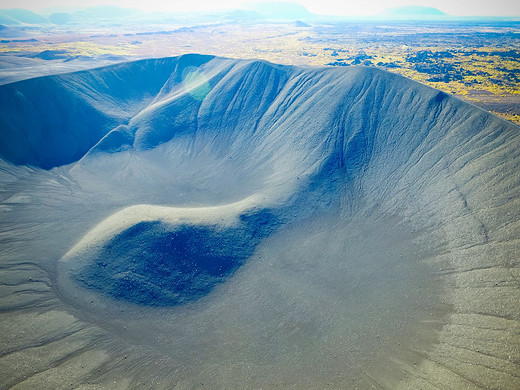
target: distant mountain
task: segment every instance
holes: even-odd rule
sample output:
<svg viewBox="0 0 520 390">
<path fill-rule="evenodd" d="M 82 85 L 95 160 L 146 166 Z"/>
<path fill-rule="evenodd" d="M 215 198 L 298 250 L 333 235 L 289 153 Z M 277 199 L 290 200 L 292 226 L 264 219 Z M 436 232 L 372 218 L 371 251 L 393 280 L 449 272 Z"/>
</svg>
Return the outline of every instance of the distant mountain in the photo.
<svg viewBox="0 0 520 390">
<path fill-rule="evenodd" d="M 387 9 L 380 14 L 381 16 L 398 17 L 433 17 L 446 16 L 448 15 L 436 8 L 423 6 L 410 5 L 410 6 L 395 7 Z"/>
<path fill-rule="evenodd" d="M 58 12 L 50 15 L 49 16 L 49 20 L 53 23 L 57 25 L 62 25 L 66 24 L 72 19 L 72 15 L 68 13 L 62 12 Z"/>
<path fill-rule="evenodd" d="M 27 24 L 40 25 L 44 24 L 65 25 L 77 25 L 101 23 L 123 23 L 127 21 L 137 22 L 150 21 L 161 23 L 173 19 L 181 20 L 186 23 L 205 23 L 217 21 L 228 20 L 235 22 L 252 22 L 266 20 L 297 21 L 302 24 L 302 20 L 309 20 L 314 16 L 302 5 L 291 2 L 268 2 L 266 3 L 252 3 L 241 9 L 213 12 L 189 12 L 185 13 L 171 12 L 163 12 L 149 13 L 136 9 L 105 5 L 82 8 L 76 7 L 56 7 L 44 9 L 41 14 L 22 9 L 0 9 L 0 25 L 18 27 Z"/>
<path fill-rule="evenodd" d="M 262 15 L 256 12 L 251 10 L 246 10 L 236 9 L 229 12 L 225 13 L 224 17 L 231 20 L 238 21 L 250 21 L 259 20 L 263 19 Z"/>
<path fill-rule="evenodd" d="M 140 11 L 128 8 L 123 8 L 115 6 L 105 5 L 100 5 L 86 8 L 83 10 L 77 12 L 78 17 L 80 15 L 83 17 L 99 19 L 108 19 L 123 18 L 134 15 Z"/>
<path fill-rule="evenodd" d="M 263 2 L 261 3 L 251 3 L 246 5 L 245 9 L 254 11 L 267 19 L 282 20 L 295 20 L 308 18 L 313 15 L 303 6 L 297 3 L 291 2 Z"/>
<path fill-rule="evenodd" d="M 17 20 L 7 15 L 2 14 L 1 10 L 0 12 L 0 25 L 7 26 L 14 26 L 22 24 Z"/>
<path fill-rule="evenodd" d="M 142 14 L 140 10 L 128 8 L 123 8 L 115 6 L 102 5 L 98 6 L 84 8 L 72 7 L 57 7 L 46 9 L 40 14 L 23 9 L 0 9 L 0 25 L 9 26 L 19 26 L 25 24 L 41 25 L 44 24 L 53 24 L 57 25 L 89 23 L 101 20 L 104 24 L 108 21 L 119 21 L 123 19 L 139 17 Z"/>
<path fill-rule="evenodd" d="M 63 59 L 68 57 L 67 56 L 68 52 L 65 50 L 46 50 L 34 55 L 32 55 L 32 58 L 37 58 L 45 60 Z"/>
<path fill-rule="evenodd" d="M 298 20 L 298 21 L 295 22 L 295 26 L 297 27 L 301 27 L 306 28 L 306 27 L 310 27 L 312 26 L 304 22 Z"/>
<path fill-rule="evenodd" d="M 0 24 L 7 25 L 32 24 L 49 24 L 50 22 L 48 19 L 38 14 L 24 9 L 13 8 L 11 9 L 0 9 Z"/>
</svg>

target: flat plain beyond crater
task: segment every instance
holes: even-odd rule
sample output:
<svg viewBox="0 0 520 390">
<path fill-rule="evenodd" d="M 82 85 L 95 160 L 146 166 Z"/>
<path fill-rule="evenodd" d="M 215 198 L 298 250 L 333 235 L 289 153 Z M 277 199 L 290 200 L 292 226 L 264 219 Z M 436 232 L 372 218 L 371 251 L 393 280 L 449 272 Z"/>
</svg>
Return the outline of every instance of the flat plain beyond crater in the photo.
<svg viewBox="0 0 520 390">
<path fill-rule="evenodd" d="M 193 54 L 149 59 L 17 81 L 0 85 L 0 387 L 30 389 L 517 389 L 520 382 L 520 127 L 443 92 L 381 69 L 362 66 L 323 67 L 279 65 L 262 60 L 243 60 Z"/>
</svg>

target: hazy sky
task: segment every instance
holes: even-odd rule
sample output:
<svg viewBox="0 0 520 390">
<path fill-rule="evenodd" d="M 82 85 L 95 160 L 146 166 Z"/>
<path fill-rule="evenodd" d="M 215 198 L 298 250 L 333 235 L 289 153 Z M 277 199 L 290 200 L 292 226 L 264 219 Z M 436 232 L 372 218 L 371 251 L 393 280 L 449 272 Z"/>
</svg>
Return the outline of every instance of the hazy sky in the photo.
<svg viewBox="0 0 520 390">
<path fill-rule="evenodd" d="M 362 15 L 368 15 L 377 13 L 387 8 L 406 5 L 421 5 L 435 7 L 448 14 L 459 16 L 520 16 L 520 0 L 514 0 L 396 0 L 310 0 L 301 0 L 297 2 L 305 6 L 312 12 L 321 14 Z M 168 0 L 0 0 L 0 8 L 9 8 L 14 7 L 35 10 L 55 6 L 84 6 L 106 4 L 111 4 L 126 7 L 138 8 L 153 11 L 159 10 L 178 11 L 196 11 L 206 9 L 238 8 L 245 3 L 250 2 L 246 0 L 196 0 L 190 1 Z"/>
</svg>

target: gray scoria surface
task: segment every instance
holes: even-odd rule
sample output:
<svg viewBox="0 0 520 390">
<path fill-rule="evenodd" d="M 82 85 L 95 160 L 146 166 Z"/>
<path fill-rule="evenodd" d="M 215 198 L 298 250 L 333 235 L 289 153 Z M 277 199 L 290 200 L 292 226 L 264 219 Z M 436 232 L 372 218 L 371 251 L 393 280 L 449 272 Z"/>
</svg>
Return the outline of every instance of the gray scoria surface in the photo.
<svg viewBox="0 0 520 390">
<path fill-rule="evenodd" d="M 145 60 L 72 73 L 34 78 L 0 86 L 0 388 L 39 389 L 520 389 L 520 128 L 446 94 L 385 71 L 367 67 L 331 68 L 297 67 L 188 54 L 181 57 Z"/>
</svg>

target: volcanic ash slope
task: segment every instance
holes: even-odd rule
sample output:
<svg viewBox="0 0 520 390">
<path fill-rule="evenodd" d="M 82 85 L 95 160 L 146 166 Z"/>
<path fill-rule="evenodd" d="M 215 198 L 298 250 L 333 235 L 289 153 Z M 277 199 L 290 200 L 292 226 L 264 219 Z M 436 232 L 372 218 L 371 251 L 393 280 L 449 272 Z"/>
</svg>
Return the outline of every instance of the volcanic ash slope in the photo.
<svg viewBox="0 0 520 390">
<path fill-rule="evenodd" d="M 306 68 L 188 54 L 180 57 L 146 60 L 67 74 L 37 78 L 0 86 L 0 241 L 0 387 L 20 389 L 210 388 L 235 389 L 260 388 L 517 389 L 520 382 L 520 285 L 519 281 L 520 203 L 520 128 L 436 90 L 375 68 Z"/>
</svg>

